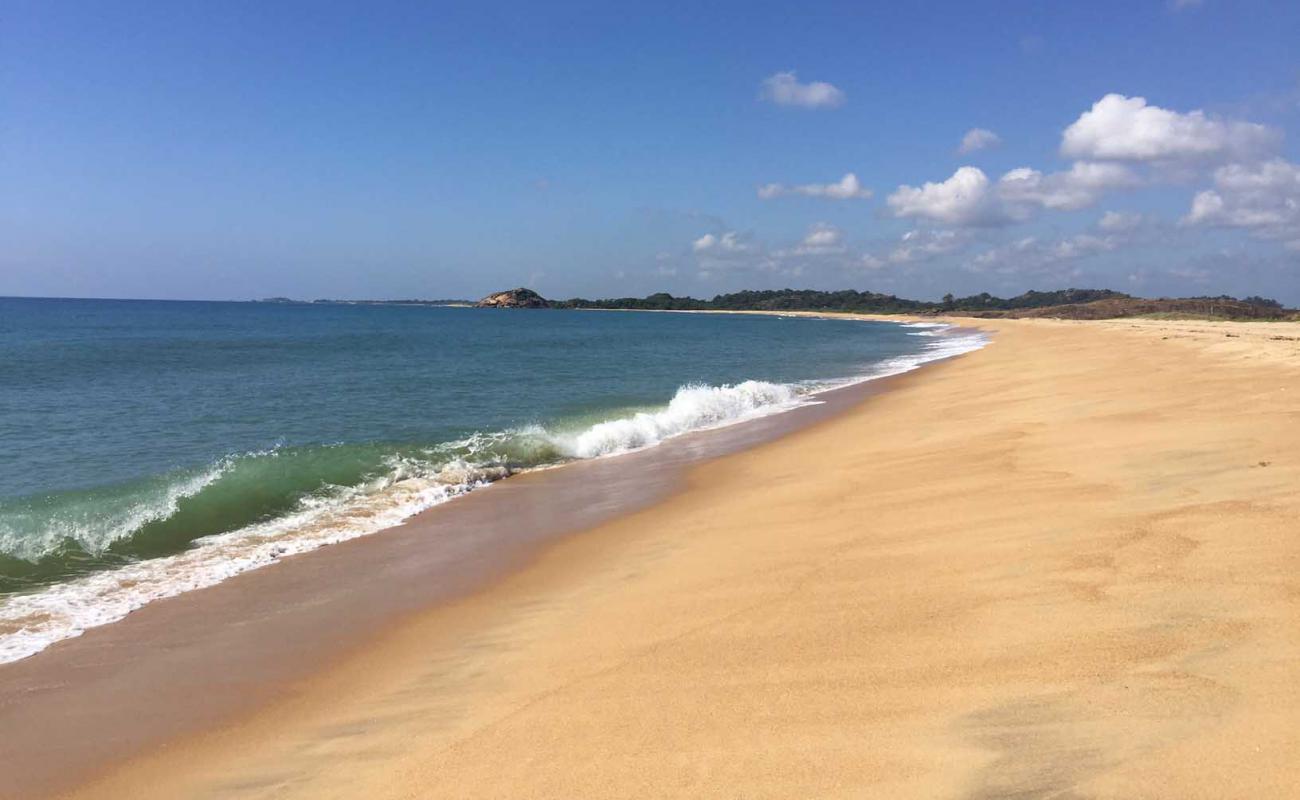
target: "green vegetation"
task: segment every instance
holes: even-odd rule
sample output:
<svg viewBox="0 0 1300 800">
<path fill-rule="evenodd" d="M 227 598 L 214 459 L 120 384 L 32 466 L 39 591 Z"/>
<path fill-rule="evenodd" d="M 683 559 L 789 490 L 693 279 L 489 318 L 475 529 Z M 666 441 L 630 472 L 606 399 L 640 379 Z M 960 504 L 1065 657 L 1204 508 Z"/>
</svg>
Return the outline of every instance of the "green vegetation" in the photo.
<svg viewBox="0 0 1300 800">
<path fill-rule="evenodd" d="M 1009 299 L 983 293 L 959 298 L 947 293 L 939 302 L 918 301 L 884 294 L 851 290 L 827 291 L 782 289 L 721 294 L 708 300 L 658 293 L 642 298 L 629 297 L 599 300 L 575 299 L 552 302 L 554 308 L 730 311 L 735 310 L 849 312 L 888 314 L 950 314 L 987 317 L 998 316 L 1036 316 L 1084 319 L 1098 319 L 1159 314 L 1176 314 L 1209 319 L 1283 319 L 1296 315 L 1276 300 L 1255 296 L 1240 300 L 1230 296 L 1146 299 L 1111 290 L 1073 289 L 1050 291 L 1029 291 Z"/>
<path fill-rule="evenodd" d="M 1048 292 L 1031 291 L 1009 299 L 1000 298 L 986 293 L 960 298 L 947 295 L 938 303 L 906 299 L 891 295 L 851 290 L 826 291 L 783 289 L 779 290 L 747 291 L 718 295 L 710 300 L 674 296 L 666 293 L 656 293 L 644 298 L 620 298 L 600 300 L 575 299 L 554 302 L 555 307 L 578 308 L 663 310 L 799 310 L 880 313 L 925 313 L 1029 309 L 1115 298 L 1128 298 L 1124 294 L 1108 290 L 1085 290 L 1071 289 Z"/>
</svg>

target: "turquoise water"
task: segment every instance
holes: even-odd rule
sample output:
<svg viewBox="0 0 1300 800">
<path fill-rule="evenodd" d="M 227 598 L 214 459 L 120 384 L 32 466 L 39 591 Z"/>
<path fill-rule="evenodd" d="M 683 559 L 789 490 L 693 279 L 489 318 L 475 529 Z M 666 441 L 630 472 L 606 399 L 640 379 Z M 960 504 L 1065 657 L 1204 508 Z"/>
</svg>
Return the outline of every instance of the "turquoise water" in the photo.
<svg viewBox="0 0 1300 800">
<path fill-rule="evenodd" d="M 749 316 L 489 310 L 400 306 L 0 299 L 0 661 L 28 654 L 52 641 L 116 618 L 151 599 L 206 585 L 285 555 L 389 527 L 411 514 L 518 470 L 646 447 L 683 432 L 733 422 L 806 403 L 810 392 L 850 378 L 906 368 L 939 352 L 929 331 L 884 323 Z"/>
</svg>

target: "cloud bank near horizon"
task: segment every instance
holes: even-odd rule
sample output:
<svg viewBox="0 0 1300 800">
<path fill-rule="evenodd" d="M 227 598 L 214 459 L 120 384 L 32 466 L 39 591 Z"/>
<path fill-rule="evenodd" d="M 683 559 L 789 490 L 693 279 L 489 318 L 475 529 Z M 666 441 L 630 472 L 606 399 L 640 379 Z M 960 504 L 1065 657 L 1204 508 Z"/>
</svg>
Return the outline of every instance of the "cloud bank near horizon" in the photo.
<svg viewBox="0 0 1300 800">
<path fill-rule="evenodd" d="M 1279 155 L 1283 131 L 1260 123 L 1211 114 L 1200 109 L 1178 110 L 1151 103 L 1144 97 L 1109 92 L 1062 127 L 1056 151 L 1068 164 L 1052 170 L 1024 164 L 991 176 L 981 167 L 963 163 L 947 177 L 897 185 L 856 229 L 817 220 L 801 239 L 785 244 L 767 244 L 755 233 L 720 230 L 702 235 L 691 248 L 696 274 L 703 279 L 742 272 L 791 278 L 813 274 L 882 278 L 899 271 L 912 273 L 942 263 L 971 274 L 1067 281 L 1085 278 L 1088 260 L 1139 252 L 1144 248 L 1173 245 L 1211 230 L 1236 231 L 1286 252 L 1300 252 L 1300 167 Z M 767 183 L 757 188 L 757 198 L 766 201 L 795 196 L 835 201 L 870 200 L 874 196 L 855 172 L 846 172 L 838 182 L 801 184 Z M 1154 213 L 1101 207 L 1106 204 L 1126 205 L 1132 195 L 1145 191 L 1188 191 L 1187 210 L 1177 219 L 1162 219 Z M 781 85 L 788 104 L 843 102 L 835 87 L 810 90 L 790 73 L 779 73 L 764 83 Z M 969 128 L 956 151 L 965 157 L 1001 146 L 1003 138 L 987 128 Z M 1073 233 L 1014 233 L 1029 225 L 1057 227 L 1056 218 L 1068 219 L 1095 209 L 1091 223 Z M 873 231 L 890 218 L 916 224 L 891 242 Z M 1211 274 L 1203 269 L 1178 268 L 1168 274 L 1202 283 Z M 1129 280 L 1141 280 L 1143 271 L 1135 269 Z"/>
</svg>

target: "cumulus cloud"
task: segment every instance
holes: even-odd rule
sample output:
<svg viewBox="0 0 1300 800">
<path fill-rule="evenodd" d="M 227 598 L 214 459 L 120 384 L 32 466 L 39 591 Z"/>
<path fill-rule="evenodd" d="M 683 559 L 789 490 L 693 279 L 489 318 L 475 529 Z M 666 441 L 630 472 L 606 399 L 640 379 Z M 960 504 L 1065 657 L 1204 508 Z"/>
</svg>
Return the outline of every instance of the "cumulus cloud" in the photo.
<svg viewBox="0 0 1300 800">
<path fill-rule="evenodd" d="M 695 267 L 697 277 L 713 278 L 723 274 L 797 277 L 811 274 L 828 275 L 860 274 L 864 269 L 878 269 L 886 265 L 883 259 L 867 255 L 847 241 L 845 233 L 835 225 L 824 221 L 811 224 L 800 237 L 779 246 L 727 229 L 704 234 L 692 242 L 689 254 L 679 254 Z"/>
<path fill-rule="evenodd" d="M 691 247 L 697 278 L 710 279 L 718 275 L 729 273 L 771 272 L 776 270 L 777 266 L 763 245 L 736 231 L 726 230 L 719 233 L 706 233 L 693 241 Z"/>
<path fill-rule="evenodd" d="M 754 246 L 746 241 L 735 231 L 729 231 L 718 234 L 708 233 L 695 240 L 692 245 L 692 250 L 696 253 L 705 253 L 713 255 L 731 255 L 749 253 L 754 250 Z"/>
<path fill-rule="evenodd" d="M 1064 131 L 1060 151 L 1066 157 L 1079 159 L 1133 161 L 1205 160 L 1229 158 L 1253 158 L 1276 147 L 1280 139 L 1279 131 L 1264 125 L 1216 118 L 1198 110 L 1182 113 L 1148 104 L 1145 98 L 1111 93 L 1099 100 Z"/>
<path fill-rule="evenodd" d="M 1262 238 L 1280 240 L 1289 248 L 1300 249 L 1300 166 L 1279 158 L 1256 164 L 1231 164 L 1218 168 L 1214 173 L 1214 188 L 1198 192 L 1193 199 L 1190 211 L 1183 219 L 1184 224 L 1244 229 Z"/>
<path fill-rule="evenodd" d="M 965 234 L 955 230 L 912 230 L 902 235 L 898 245 L 892 249 L 888 256 L 889 263 L 898 264 L 925 262 L 937 257 L 950 254 L 964 249 L 970 240 Z"/>
<path fill-rule="evenodd" d="M 1006 269 L 1008 264 L 1016 264 L 1019 257 L 1040 248 L 1038 241 L 1034 236 L 1021 238 L 1000 246 L 994 247 L 979 254 L 973 259 L 972 268 L 976 271 L 985 271 L 993 269 Z"/>
<path fill-rule="evenodd" d="M 1114 250 L 1119 244 L 1114 237 L 1106 237 L 1083 233 L 1059 241 L 1050 246 L 1048 251 L 1054 260 L 1073 260 L 1095 254 Z"/>
<path fill-rule="evenodd" d="M 966 154 L 980 150 L 998 146 L 1003 140 L 993 131 L 982 128 L 973 128 L 965 133 L 958 149 L 959 154 Z"/>
<path fill-rule="evenodd" d="M 845 174 L 838 182 L 827 184 L 809 184 L 790 186 L 778 183 L 769 183 L 758 188 L 757 194 L 760 199 L 771 199 L 785 195 L 799 195 L 832 199 L 836 200 L 865 199 L 872 197 L 873 193 L 870 189 L 863 187 L 855 174 L 851 172 Z"/>
<path fill-rule="evenodd" d="M 834 108 L 843 104 L 846 98 L 845 93 L 841 90 L 829 83 L 817 81 L 805 83 L 799 82 L 794 71 L 778 72 L 762 81 L 760 97 L 777 105 L 810 109 Z"/>
<path fill-rule="evenodd" d="M 848 254 L 849 250 L 844 241 L 842 232 L 835 226 L 826 222 L 818 222 L 811 225 L 802 240 L 793 246 L 772 251 L 769 257 L 775 263 L 789 263 L 793 260 L 805 260 L 809 257 L 824 261 L 832 257 L 837 258 Z"/>
<path fill-rule="evenodd" d="M 1026 166 L 1011 170 L 995 181 L 975 166 L 961 166 L 946 180 L 915 185 L 901 184 L 886 200 L 894 217 L 919 219 L 957 227 L 995 226 L 1024 221 L 1043 211 L 1073 211 L 1093 206 L 1108 193 L 1160 180 L 1185 179 L 1218 162 L 1251 163 L 1265 156 L 1280 140 L 1280 132 L 1268 126 L 1214 117 L 1199 110 L 1183 113 L 1148 104 L 1144 98 L 1109 94 L 1099 100 L 1063 132 L 1060 153 L 1075 160 L 1068 169 L 1047 173 Z M 997 134 L 978 128 L 967 133 L 959 150 L 967 152 L 998 142 Z M 1210 217 L 1217 195 L 1205 195 L 1193 220 Z M 785 190 L 778 185 L 761 189 L 760 194 Z"/>
<path fill-rule="evenodd" d="M 818 222 L 811 227 L 800 246 L 809 252 L 821 252 L 838 251 L 842 249 L 842 233 L 833 225 L 823 222 Z"/>
<path fill-rule="evenodd" d="M 1137 184 L 1137 177 L 1126 166 L 1110 163 L 1076 162 L 1069 171 L 1047 174 L 1025 167 L 1008 171 L 998 182 L 998 196 L 1011 205 L 1035 205 L 1054 210 L 1075 210 L 1091 206 L 1106 192 L 1113 189 L 1130 187 Z M 1025 216 L 1023 212 L 1012 216 Z"/>
<path fill-rule="evenodd" d="M 970 166 L 964 166 L 957 169 L 951 177 L 939 183 L 927 182 L 919 187 L 902 185 L 886 199 L 895 217 L 927 219 L 947 224 L 964 226 L 997 224 L 1005 220 L 1005 216 L 998 207 L 989 179 L 981 169 Z"/>
<path fill-rule="evenodd" d="M 930 228 L 915 228 L 904 233 L 892 243 L 880 242 L 879 247 L 872 252 L 857 253 L 854 266 L 874 271 L 892 267 L 913 267 L 963 252 L 969 248 L 980 236 L 973 231 L 965 228 L 938 229 Z"/>
<path fill-rule="evenodd" d="M 1046 174 L 1027 167 L 1014 169 L 1006 173 L 994 184 L 980 168 L 962 166 L 948 179 L 938 183 L 928 182 L 919 187 L 902 185 L 886 199 L 894 216 L 925 219 L 949 225 L 969 227 L 998 225 L 1028 219 L 1038 209 L 1075 210 L 1090 206 L 1108 191 L 1137 185 L 1139 178 L 1128 168 L 1119 164 L 1076 162 L 1068 171 Z"/>
<path fill-rule="evenodd" d="M 1116 249 L 1121 242 L 1115 237 L 1083 233 L 1054 241 L 1043 241 L 1035 237 L 1024 237 L 982 252 L 973 259 L 968 268 L 978 272 L 993 272 L 1003 274 L 1045 274 L 1070 275 L 1077 271 L 1073 263 L 1087 257 Z"/>
</svg>

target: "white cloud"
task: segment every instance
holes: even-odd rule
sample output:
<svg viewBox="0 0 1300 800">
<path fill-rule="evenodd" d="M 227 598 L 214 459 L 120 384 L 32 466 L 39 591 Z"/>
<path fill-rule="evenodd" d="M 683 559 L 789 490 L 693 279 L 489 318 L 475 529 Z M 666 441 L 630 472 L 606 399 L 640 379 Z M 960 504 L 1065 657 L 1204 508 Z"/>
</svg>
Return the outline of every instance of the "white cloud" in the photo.
<svg viewBox="0 0 1300 800">
<path fill-rule="evenodd" d="M 989 179 L 982 170 L 971 166 L 964 166 L 957 169 L 951 177 L 940 183 L 926 182 L 920 187 L 902 185 L 886 199 L 896 217 L 922 218 L 953 225 L 980 225 L 997 224 L 1005 220 L 993 193 Z"/>
<path fill-rule="evenodd" d="M 1005 269 L 1008 264 L 1013 264 L 1019 256 L 1039 248 L 1038 240 L 1034 237 L 1024 237 L 1007 244 L 992 248 L 976 256 L 973 261 L 974 268 L 977 272 L 992 269 Z"/>
<path fill-rule="evenodd" d="M 829 184 L 808 184 L 792 186 L 776 183 L 772 183 L 761 186 L 756 192 L 760 199 L 771 199 L 785 195 L 799 195 L 839 200 L 858 199 L 867 199 L 873 196 L 872 190 L 863 187 L 855 174 L 850 172 L 845 174 L 838 182 Z"/>
<path fill-rule="evenodd" d="M 1104 232 L 1113 233 L 1123 233 L 1132 231 L 1141 226 L 1144 221 L 1142 215 L 1135 213 L 1127 213 L 1112 211 L 1106 211 L 1097 223 L 1097 227 Z"/>
<path fill-rule="evenodd" d="M 1002 176 L 997 187 L 1000 198 L 1010 204 L 1035 205 L 1054 210 L 1076 210 L 1092 205 L 1108 190 L 1133 186 L 1137 183 L 1137 178 L 1127 167 L 1117 164 L 1086 162 L 1075 162 L 1069 171 L 1047 174 L 1026 167 L 1012 170 Z M 1026 216 L 1024 211 L 1013 216 Z"/>
<path fill-rule="evenodd" d="M 1200 110 L 1182 113 L 1148 104 L 1145 98 L 1111 93 L 1099 100 L 1064 131 L 1060 151 L 1065 157 L 1081 159 L 1148 161 L 1175 160 L 1200 160 L 1224 158 L 1250 158 L 1273 149 L 1281 138 L 1277 130 L 1260 124 L 1210 117 Z"/>
<path fill-rule="evenodd" d="M 892 245 L 873 253 L 862 253 L 857 256 L 857 265 L 870 270 L 879 270 L 891 266 L 915 266 L 966 250 L 975 239 L 973 232 L 965 229 L 934 229 L 918 228 L 906 232 Z"/>
<path fill-rule="evenodd" d="M 1067 238 L 1057 242 L 1050 247 L 1049 252 L 1055 260 L 1071 260 L 1095 254 L 1114 250 L 1119 244 L 1114 237 L 1101 237 L 1091 234 L 1084 233 Z"/>
<path fill-rule="evenodd" d="M 829 83 L 817 81 L 800 84 L 794 71 L 778 72 L 762 81 L 760 98 L 778 105 L 813 109 L 838 107 L 845 102 L 846 97 L 843 91 Z"/>
<path fill-rule="evenodd" d="M 812 257 L 824 258 L 834 256 L 842 256 L 849 252 L 843 240 L 843 234 L 836 226 L 825 222 L 818 222 L 813 224 L 800 242 L 792 247 L 776 250 L 771 253 L 771 258 L 778 262 L 785 260 Z"/>
<path fill-rule="evenodd" d="M 1214 174 L 1215 188 L 1202 191 L 1195 195 L 1189 212 L 1182 222 L 1192 225 L 1207 225 L 1248 230 L 1260 237 L 1283 241 L 1288 248 L 1300 249 L 1300 166 L 1279 158 L 1253 165 L 1231 164 L 1218 168 Z"/>
<path fill-rule="evenodd" d="M 761 244 L 753 242 L 736 231 L 725 231 L 721 233 L 707 233 L 695 240 L 691 247 L 694 257 L 696 276 L 701 279 L 711 279 L 721 274 L 774 271 L 775 265 Z"/>
<path fill-rule="evenodd" d="M 1121 242 L 1115 237 L 1082 233 L 1053 242 L 1044 242 L 1034 237 L 1025 237 L 990 249 L 976 256 L 971 263 L 971 269 L 977 272 L 993 272 L 1003 274 L 1041 274 L 1070 275 L 1078 271 L 1072 263 L 1087 257 L 1116 249 Z"/>
<path fill-rule="evenodd" d="M 860 274 L 863 269 L 878 269 L 885 266 L 884 259 L 866 255 L 847 241 L 843 230 L 828 222 L 816 222 L 809 226 L 802 236 L 781 246 L 755 239 L 741 233 L 724 229 L 720 232 L 706 233 L 692 242 L 684 264 L 693 264 L 697 275 L 703 278 L 713 278 L 724 274 L 797 277 L 811 274 L 824 275 Z"/>
<path fill-rule="evenodd" d="M 967 247 L 968 237 L 956 230 L 911 230 L 902 236 L 899 244 L 888 254 L 888 262 L 896 264 L 924 262 L 940 256 L 956 252 Z"/>
<path fill-rule="evenodd" d="M 743 240 L 736 231 L 728 231 L 719 235 L 711 233 L 703 235 L 693 242 L 692 250 L 697 253 L 705 253 L 713 255 L 730 255 L 748 253 L 753 251 L 754 247 Z"/>
<path fill-rule="evenodd" d="M 1092 205 L 1109 190 L 1137 185 L 1137 176 L 1128 168 L 1119 164 L 1076 162 L 1068 171 L 1046 174 L 1026 167 L 1010 170 L 994 184 L 981 169 L 970 166 L 960 167 L 951 177 L 940 183 L 927 182 L 920 187 L 902 185 L 886 199 L 895 217 L 909 217 L 966 227 L 998 225 L 1028 219 L 1037 209 L 1076 210 Z"/>
<path fill-rule="evenodd" d="M 965 154 L 1000 145 L 1003 140 L 993 131 L 981 128 L 973 128 L 965 133 L 958 149 L 959 154 Z"/>
<path fill-rule="evenodd" d="M 813 225 L 803 240 L 801 246 L 805 248 L 816 250 L 839 249 L 842 243 L 842 234 L 835 226 L 824 222 L 818 222 Z"/>
</svg>

